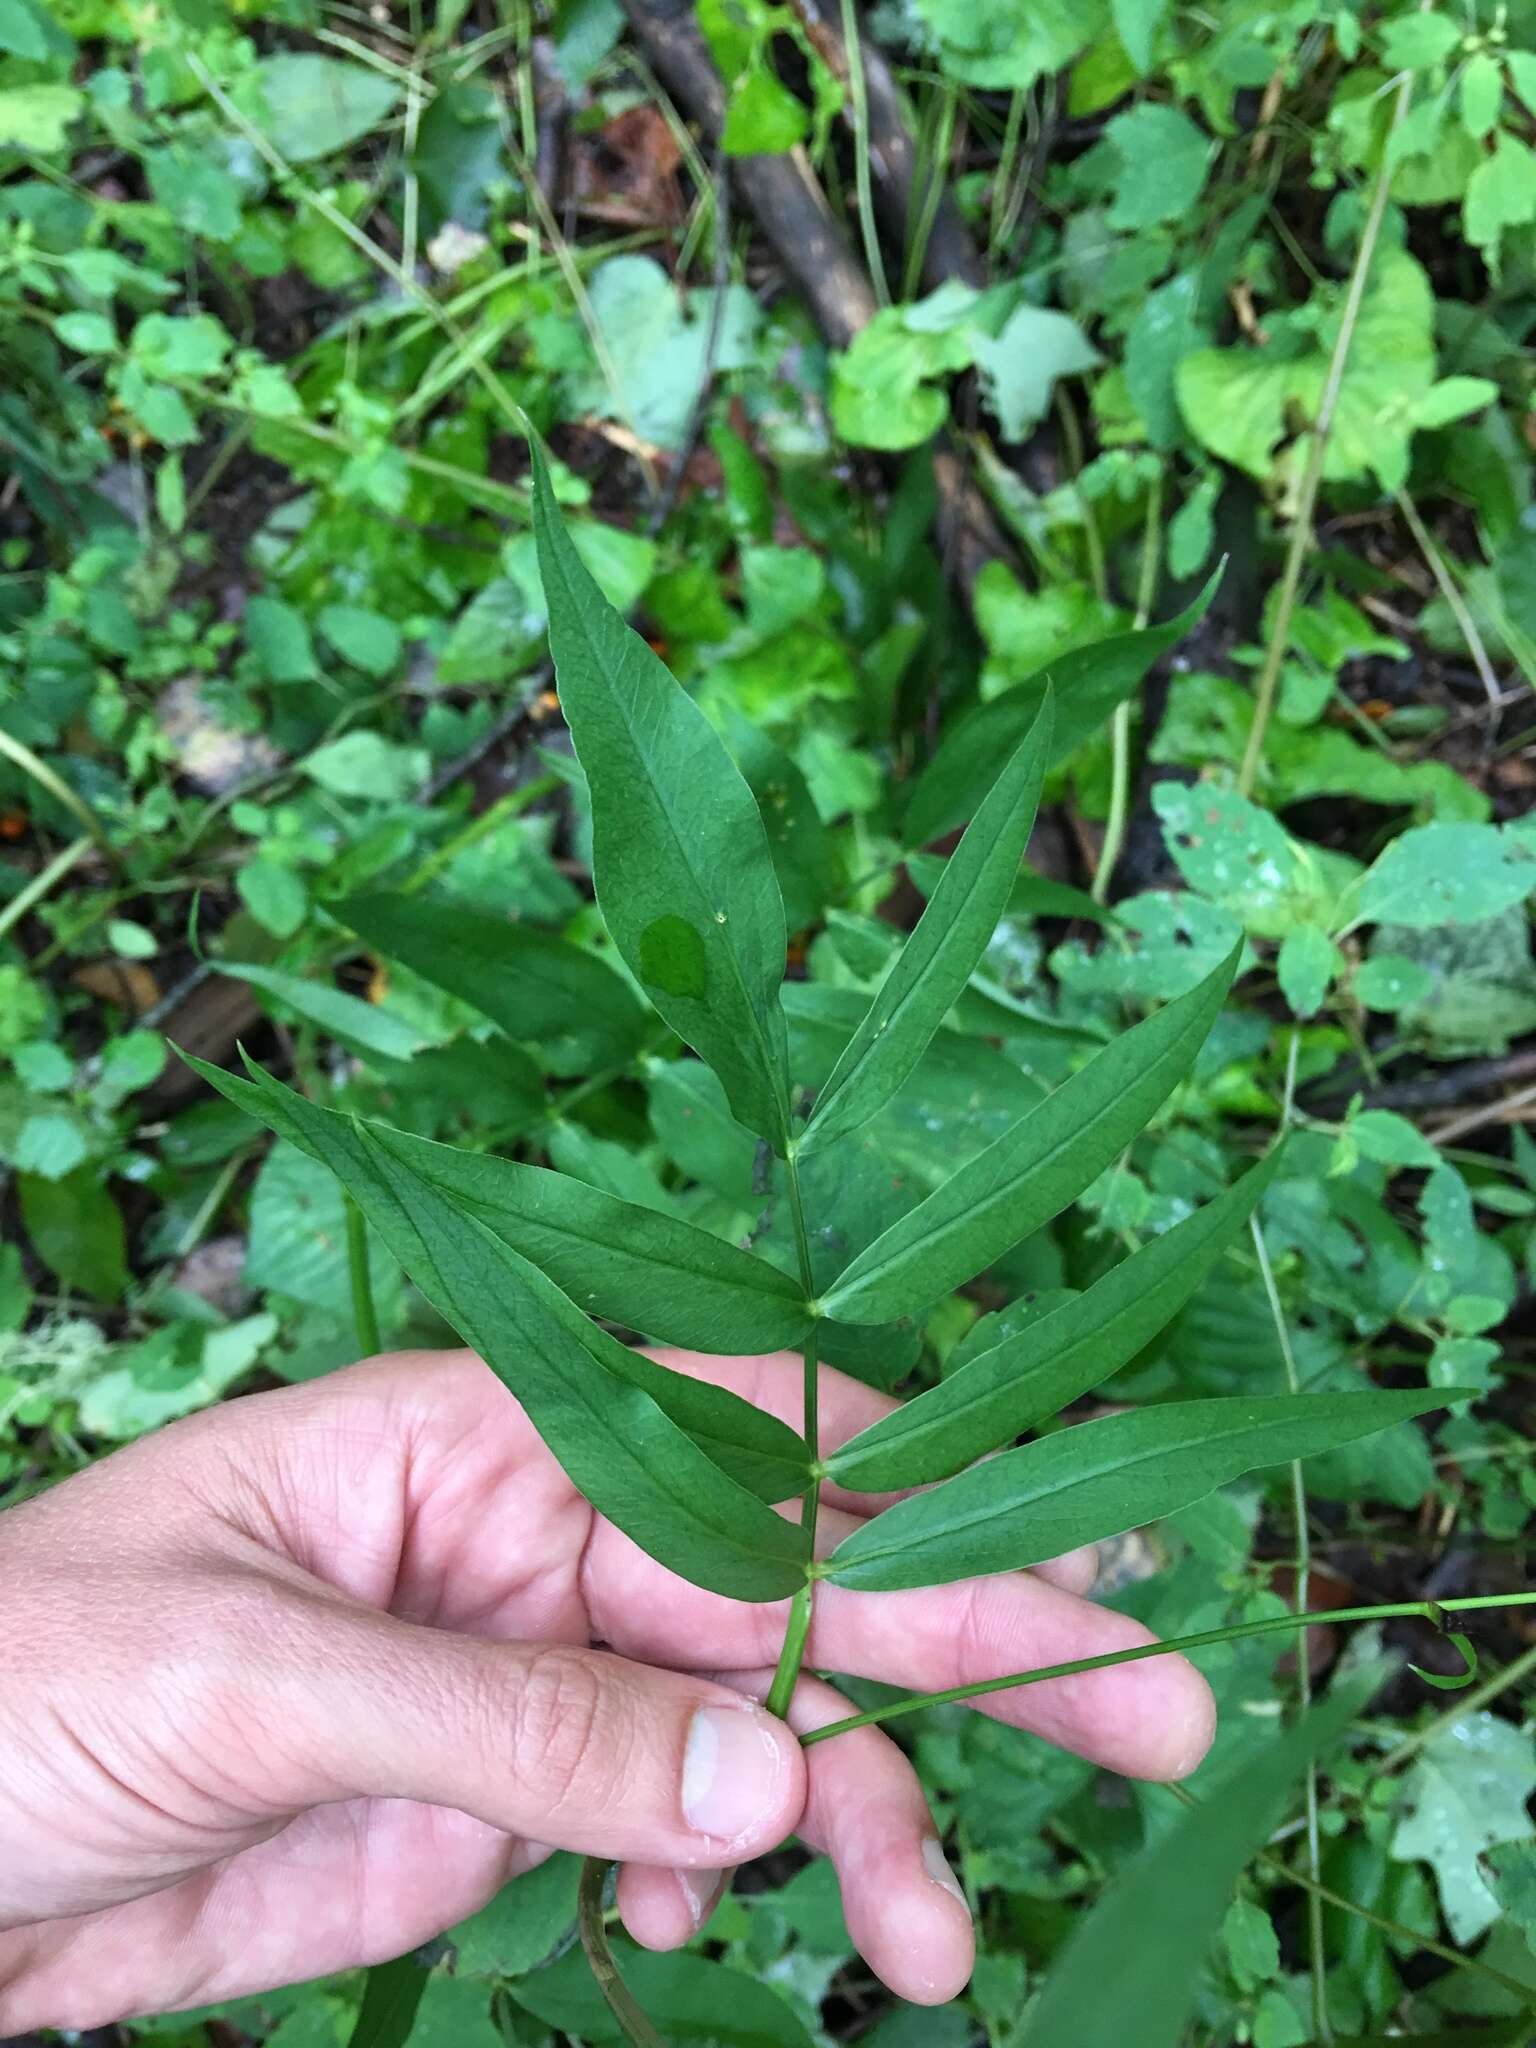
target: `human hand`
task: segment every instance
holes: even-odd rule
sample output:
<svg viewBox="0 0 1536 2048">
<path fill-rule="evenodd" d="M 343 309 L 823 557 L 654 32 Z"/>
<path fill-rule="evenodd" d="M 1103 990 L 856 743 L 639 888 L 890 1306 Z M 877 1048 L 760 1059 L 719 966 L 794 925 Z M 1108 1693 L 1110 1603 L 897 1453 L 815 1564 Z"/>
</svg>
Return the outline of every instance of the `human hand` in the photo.
<svg viewBox="0 0 1536 2048">
<path fill-rule="evenodd" d="M 79 2027 L 236 1996 L 405 1953 L 465 1917 L 553 1846 L 621 1860 L 619 1907 L 633 1936 L 654 1948 L 681 1945 L 704 1920 L 732 1867 L 794 1832 L 834 1859 L 851 1934 L 873 1969 L 907 2001 L 941 2003 L 961 1989 L 972 1963 L 971 1924 L 910 1765 L 877 1728 L 804 1750 L 760 1706 L 784 1630 L 785 1607 L 737 1603 L 681 1582 L 589 1509 L 504 1388 L 471 1353 L 398 1353 L 303 1386 L 231 1402 L 163 1430 L 0 1518 L 0 2037 L 42 2026 Z M 894 1595 L 819 1588 L 807 1663 L 926 1691 L 1145 1642 L 1139 1625 L 1083 1600 L 1093 1560 L 1083 1553 L 1033 1571 Z M 1197 1765 L 1213 1732 L 1211 1695 L 1194 1668 L 1172 1656 L 987 1697 L 977 1707 L 1128 1775 L 1172 1779 Z M 788 1420 L 799 1407 L 799 1360 L 666 1356 L 668 1363 L 723 1383 Z M 825 1368 L 820 1382 L 824 1454 L 892 1404 Z M 790 1718 L 802 1732 L 848 1711 L 830 1686 L 803 1679 Z M 821 1518 L 828 1547 L 873 1505 L 827 1488 Z"/>
</svg>

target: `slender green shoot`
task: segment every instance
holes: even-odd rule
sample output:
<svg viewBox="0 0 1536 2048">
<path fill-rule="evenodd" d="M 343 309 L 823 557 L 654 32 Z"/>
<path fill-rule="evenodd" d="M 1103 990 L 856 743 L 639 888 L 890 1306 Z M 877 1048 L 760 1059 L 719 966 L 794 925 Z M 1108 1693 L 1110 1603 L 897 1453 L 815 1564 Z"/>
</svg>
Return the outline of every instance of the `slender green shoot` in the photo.
<svg viewBox="0 0 1536 2048">
<path fill-rule="evenodd" d="M 891 301 L 874 209 L 870 154 L 868 100 L 860 27 L 854 0 L 841 0 L 842 31 L 847 53 L 849 90 L 853 110 L 857 207 L 866 264 L 879 306 L 888 307 Z"/>
<path fill-rule="evenodd" d="M 1313 517 L 1333 421 L 1396 166 L 1394 139 L 1410 107 L 1414 75 L 1407 71 L 1399 85 L 1347 291 L 1298 493 L 1278 598 L 1256 688 L 1254 710 L 1237 784 L 1240 795 L 1251 796 L 1256 781 L 1306 559 L 1311 546 Z"/>
<path fill-rule="evenodd" d="M 1112 726 L 1112 758 L 1110 804 L 1102 847 L 1091 887 L 1094 902 L 1105 903 L 1124 841 L 1129 811 L 1130 774 L 1131 699 L 1127 696 L 1115 709 Z M 1155 600 L 1161 543 L 1162 480 L 1159 475 L 1150 486 L 1146 511 L 1134 625 L 1137 632 L 1146 628 Z"/>
<path fill-rule="evenodd" d="M 892 1702 L 824 1726 L 799 1737 L 803 1746 L 811 1746 L 866 1726 L 878 1725 L 930 1707 L 959 1703 L 1013 1689 L 1165 1655 L 1183 1653 L 1243 1639 L 1315 1626 L 1417 1617 L 1438 1626 L 1446 1613 L 1536 1605 L 1536 1591 L 1516 1594 L 1468 1597 L 1437 1602 L 1427 1600 L 1287 1614 L 1215 1629 L 963 1685 Z"/>
<path fill-rule="evenodd" d="M 806 1536 L 807 1582 L 793 1597 L 785 1638 L 766 1704 L 770 1712 L 785 1718 L 802 1666 L 812 1615 L 815 1582 L 809 1568 L 814 1558 L 820 1482 L 814 1475 L 802 1500 L 802 1527 Z M 813 1476 L 819 1461 L 819 1371 L 817 1326 L 813 1324 L 804 1342 L 802 1431 Z M 792 1146 L 785 1164 L 800 1280 L 808 1300 L 814 1299 L 815 1287 L 797 1163 Z"/>
<path fill-rule="evenodd" d="M 577 1925 L 580 1939 L 601 1994 L 632 2048 L 666 2048 L 663 2041 L 624 1982 L 608 1940 L 604 1901 L 605 1890 L 612 1862 L 601 1858 L 587 1858 L 583 1862 L 579 1884 Z"/>
<path fill-rule="evenodd" d="M 1310 1758 L 1306 1768 L 1304 1791 L 1308 1865 L 1314 1888 L 1308 1892 L 1309 1967 L 1314 2029 L 1323 2048 L 1333 2040 L 1327 1993 L 1327 1964 L 1324 1950 L 1322 1900 L 1317 1889 L 1322 1874 L 1317 1764 Z M 1250 1216 L 1250 1230 L 1284 1366 L 1287 1388 L 1292 1395 L 1301 1393 L 1300 1378 L 1261 1224 L 1257 1215 Z M 1294 1605 L 1298 1611 L 1306 1611 L 1310 1582 L 1310 1537 L 1303 1465 L 1299 1459 L 1290 1465 L 1294 1542 Z M 1304 1631 L 1296 1651 L 1298 1708 L 1303 1715 L 1311 1707 L 1312 1693 L 1308 1640 Z"/>
</svg>

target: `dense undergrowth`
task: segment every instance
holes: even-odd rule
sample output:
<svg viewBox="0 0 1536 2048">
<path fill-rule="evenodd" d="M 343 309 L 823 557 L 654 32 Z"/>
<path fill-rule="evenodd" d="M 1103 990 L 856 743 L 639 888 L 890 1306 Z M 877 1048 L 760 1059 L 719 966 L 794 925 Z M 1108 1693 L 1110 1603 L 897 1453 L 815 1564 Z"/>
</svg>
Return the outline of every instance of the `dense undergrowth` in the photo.
<svg viewBox="0 0 1536 2048">
<path fill-rule="evenodd" d="M 1527 1584 L 1536 1230 L 1533 705 L 1532 320 L 1536 310 L 1536 6 L 891 0 L 875 9 L 721 0 L 391 6 L 0 1 L 0 1500 L 16 1501 L 115 1444 L 233 1391 L 321 1374 L 357 1356 L 342 1193 L 326 1168 L 203 1085 L 166 1042 L 232 1069 L 238 1040 L 316 1103 L 529 1162 L 792 1263 L 783 1192 L 715 1080 L 633 995 L 592 899 L 589 799 L 550 682 L 523 416 L 552 449 L 554 486 L 580 557 L 707 713 L 758 799 L 787 916 L 790 1069 L 823 1084 L 978 802 L 1054 686 L 1055 736 L 1036 833 L 983 961 L 845 1173 L 827 1280 L 1088 1059 L 1241 950 L 1233 990 L 1189 1076 L 1069 1210 L 892 1336 L 843 1331 L 845 1370 L 912 1392 L 975 1358 L 982 1316 L 1024 1327 L 1178 1224 L 1289 1130 L 1263 1208 L 1167 1330 L 1079 1411 L 1246 1393 L 1475 1389 L 1445 1413 L 1306 1460 L 1300 1522 L 1286 1472 L 1245 1479 L 1107 1548 L 1103 1593 L 1170 1636 L 1312 1608 L 1502 1596 Z M 1184 2039 L 1203 2048 L 1403 2037 L 1516 2042 L 1536 1988 L 1530 1609 L 1477 1615 L 1473 1688 L 1442 1696 L 1400 1671 L 1327 1759 L 1314 1832 L 1300 1809 L 1248 1871 L 1202 1962 Z M 1023 1736 L 944 1706 L 905 1725 L 984 1933 L 970 1992 L 936 2015 L 895 2008 L 851 1955 L 828 1868 L 788 1849 L 725 1900 L 691 1953 L 645 1965 L 645 2001 L 676 2039 L 1038 2048 L 1029 2005 L 1086 1906 L 1179 1812 L 1167 1791 L 1126 1786 Z M 423 1996 L 419 2041 L 616 2039 L 570 1952 L 576 1869 L 559 1858 L 453 1937 Z M 1301 1691 L 1384 1646 L 1445 1677 L 1464 1659 L 1423 1622 L 1310 1630 L 1302 1669 L 1279 1633 L 1199 1653 L 1224 1710 L 1212 1776 L 1259 1755 Z M 362 1992 L 354 1978 L 140 2031 L 161 2042 L 345 2040 Z M 373 1287 L 385 1343 L 452 1341 L 378 1246 Z M 445 903 L 479 919 L 488 973 L 442 953 Z"/>
</svg>

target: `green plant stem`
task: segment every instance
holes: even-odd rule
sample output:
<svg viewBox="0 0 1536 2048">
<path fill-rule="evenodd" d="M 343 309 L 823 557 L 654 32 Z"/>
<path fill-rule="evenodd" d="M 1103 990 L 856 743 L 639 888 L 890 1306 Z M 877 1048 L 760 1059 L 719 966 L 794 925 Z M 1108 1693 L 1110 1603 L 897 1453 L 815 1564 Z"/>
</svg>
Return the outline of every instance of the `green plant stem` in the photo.
<svg viewBox="0 0 1536 2048">
<path fill-rule="evenodd" d="M 61 850 L 0 909 L 0 938 L 4 935 L 46 897 L 56 883 L 63 879 L 96 843 L 92 836 L 82 835 Z"/>
<path fill-rule="evenodd" d="M 1251 796 L 1256 780 L 1306 558 L 1311 544 L 1313 516 L 1334 416 L 1387 203 L 1394 167 L 1392 142 L 1407 113 L 1412 95 L 1414 74 L 1406 72 L 1399 86 L 1346 296 L 1317 416 L 1312 428 L 1306 464 L 1296 502 L 1278 598 L 1256 690 L 1254 710 L 1237 784 L 1240 795 Z"/>
<path fill-rule="evenodd" d="M 600 1992 L 633 2048 L 666 2048 L 663 2041 L 624 1982 L 608 1941 L 603 1899 L 608 1872 L 613 1865 L 605 1858 L 587 1858 L 583 1862 L 579 1884 L 577 1925 L 581 1942 Z"/>
<path fill-rule="evenodd" d="M 1475 620 L 1449 566 L 1441 554 L 1409 493 L 1400 489 L 1394 493 L 1395 502 L 1424 558 L 1447 605 L 1455 619 L 1491 707 L 1496 710 L 1501 700 L 1501 688 Z"/>
<path fill-rule="evenodd" d="M 1006 234 L 1008 216 L 1012 208 L 1012 196 L 1028 94 L 1024 89 L 1016 88 L 1010 98 L 1001 148 L 992 183 L 987 254 L 990 263 L 996 263 Z"/>
<path fill-rule="evenodd" d="M 1333 2040 L 1328 2004 L 1322 1901 L 1317 1888 L 1322 1873 L 1317 1765 L 1309 1759 L 1303 1784 L 1308 1864 L 1314 1887 L 1308 1893 L 1309 1966 L 1314 2030 L 1324 2048 Z M 1278 1290 L 1258 1214 L 1250 1216 L 1250 1230 L 1284 1364 L 1287 1389 L 1294 1396 L 1301 1392 L 1300 1379 Z M 1290 1465 L 1292 1504 L 1295 1539 L 1294 1570 L 1294 1606 L 1299 1612 L 1306 1611 L 1310 1579 L 1310 1537 L 1304 1474 L 1300 1459 Z M 1296 1653 L 1298 1709 L 1304 1714 L 1311 1707 L 1312 1693 L 1308 1640 L 1304 1630 Z"/>
<path fill-rule="evenodd" d="M 1091 583 L 1099 603 L 1107 605 L 1109 590 L 1106 557 L 1094 507 L 1081 483 L 1084 460 L 1083 438 L 1075 409 L 1063 382 L 1055 386 L 1054 404 L 1062 434 L 1067 470 L 1072 480 L 1082 522 Z"/>
<path fill-rule="evenodd" d="M 793 1596 L 781 1652 L 765 1704 L 768 1711 L 781 1719 L 786 1718 L 803 1662 L 810 1627 L 812 1603 L 811 1580 Z"/>
<path fill-rule="evenodd" d="M 1507 1666 L 1459 1696 L 1456 1703 L 1421 1729 L 1409 1735 L 1378 1766 L 1380 1773 L 1394 1773 L 1460 1718 L 1484 1707 L 1494 1698 L 1536 1671 L 1536 1645 Z"/>
<path fill-rule="evenodd" d="M 1112 727 L 1112 760 L 1110 804 L 1101 851 L 1091 887 L 1094 902 L 1105 903 L 1124 840 L 1129 810 L 1130 774 L 1131 706 L 1129 696 L 1116 706 Z M 1135 630 L 1143 630 L 1149 620 L 1155 596 L 1161 539 L 1161 477 L 1156 478 L 1149 491 L 1138 584 Z"/>
<path fill-rule="evenodd" d="M 1421 1949 L 1463 1969 L 1483 1977 L 1514 1994 L 1524 2003 L 1529 2001 L 1530 1989 L 1475 1956 L 1464 1954 L 1359 1903 L 1302 1874 L 1269 1850 L 1260 1850 L 1255 1860 L 1275 1875 L 1305 1891 L 1319 1906 L 1330 1905 L 1417 1949 Z M 1187 1809 L 1196 1810 L 1202 1802 L 1181 1785 L 1169 1785 L 1165 1789 Z"/>
<path fill-rule="evenodd" d="M 952 87 L 940 94 L 936 136 L 917 214 L 910 224 L 908 245 L 903 270 L 902 287 L 904 299 L 914 297 L 919 290 L 929 242 L 945 189 L 945 175 L 953 143 L 956 112 L 956 96 Z"/>
<path fill-rule="evenodd" d="M 326 197 L 307 186 L 266 136 L 244 117 L 195 53 L 188 51 L 185 63 L 221 112 L 278 177 L 286 183 L 296 200 L 318 214 L 396 285 L 405 297 L 421 307 L 459 350 L 512 429 L 520 434 L 524 428 L 522 411 L 490 366 L 475 355 L 463 330 L 418 280 Z"/>
<path fill-rule="evenodd" d="M 347 1252 L 355 1332 L 361 1355 L 374 1356 L 381 1349 L 379 1329 L 373 1293 L 368 1252 L 367 1226 L 361 1211 L 348 1193 L 344 1198 Z"/>
<path fill-rule="evenodd" d="M 957 1703 L 1007 1690 L 1169 1654 L 1177 1654 L 1249 1638 L 1314 1626 L 1404 1618 L 1421 1618 L 1438 1625 L 1443 1614 L 1536 1604 L 1536 1591 L 1515 1594 L 1467 1597 L 1438 1602 L 1427 1600 L 1287 1614 L 1223 1627 L 1127 1649 L 976 1682 L 887 1704 L 811 1731 L 799 1739 L 807 1747 L 866 1726 L 875 1725 L 930 1707 Z"/>
<path fill-rule="evenodd" d="M 856 198 L 865 259 L 878 303 L 883 309 L 891 303 L 874 210 L 870 159 L 868 106 L 860 27 L 855 0 L 841 0 L 841 24 L 848 62 L 848 81 L 853 112 Z"/>
<path fill-rule="evenodd" d="M 802 1431 L 813 1476 L 802 1498 L 802 1526 L 806 1540 L 807 1580 L 792 1600 L 785 1637 L 766 1703 L 769 1711 L 782 1718 L 786 1716 L 802 1666 L 811 1622 L 815 1582 L 810 1563 L 814 1559 L 820 1480 L 817 1475 L 819 1458 L 819 1371 L 817 1326 L 813 1323 L 803 1348 L 803 1412 Z M 786 1176 L 800 1279 L 807 1299 L 814 1300 L 814 1278 L 797 1163 L 792 1146 L 786 1158 Z"/>
<path fill-rule="evenodd" d="M 107 838 L 104 828 L 84 800 L 54 769 L 23 742 L 0 729 L 0 756 L 8 759 L 32 779 L 73 816 L 92 841 L 115 862 L 119 857 Z"/>
</svg>

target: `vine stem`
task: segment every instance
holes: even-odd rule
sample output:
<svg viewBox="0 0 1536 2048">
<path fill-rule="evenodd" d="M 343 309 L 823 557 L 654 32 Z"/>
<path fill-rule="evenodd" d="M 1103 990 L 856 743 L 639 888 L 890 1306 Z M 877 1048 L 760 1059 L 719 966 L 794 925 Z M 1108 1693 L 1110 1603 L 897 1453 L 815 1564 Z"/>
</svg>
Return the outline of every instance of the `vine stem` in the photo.
<svg viewBox="0 0 1536 2048">
<path fill-rule="evenodd" d="M 1426 1600 L 1285 1614 L 1219 1628 L 972 1683 L 892 1702 L 807 1732 L 799 1738 L 803 1747 L 931 1707 L 964 1702 L 978 1697 L 1092 1671 L 1264 1635 L 1324 1625 L 1418 1617 L 1439 1626 L 1444 1614 L 1536 1604 L 1536 1591 L 1515 1594 L 1464 1597 L 1442 1601 Z"/>
<path fill-rule="evenodd" d="M 1237 784 L 1240 795 L 1251 796 L 1262 754 L 1305 561 L 1311 543 L 1312 521 L 1332 424 L 1387 203 L 1393 171 L 1392 142 L 1407 113 L 1412 96 L 1413 76 L 1407 72 L 1399 85 L 1356 256 L 1299 489 L 1276 608 L 1256 690 L 1254 710 Z"/>
<path fill-rule="evenodd" d="M 604 1910 L 604 1893 L 611 1862 L 601 1858 L 587 1858 L 583 1863 L 579 1882 L 577 1922 L 580 1939 L 595 1980 L 604 1999 L 633 2048 L 665 2048 L 665 2044 L 620 1975 L 608 1938 Z"/>
<path fill-rule="evenodd" d="M 1260 1850 L 1255 1861 L 1287 1882 L 1305 1891 L 1321 1905 L 1328 1904 L 1463 1969 L 1481 1975 L 1526 2002 L 1530 1989 L 1477 1957 L 1460 1952 L 1367 1907 L 1303 1875 L 1269 1850 Z M 1164 1788 L 1187 1810 L 1197 1810 L 1202 1802 L 1181 1785 L 1170 1785 Z"/>
<path fill-rule="evenodd" d="M 1318 1772 L 1315 1759 L 1309 1759 L 1303 1783 L 1307 1857 L 1313 1887 L 1308 1892 L 1309 1967 L 1314 2029 L 1319 2043 L 1328 2048 L 1333 2040 L 1328 2001 L 1322 1900 Z M 1287 1389 L 1294 1396 L 1301 1392 L 1300 1378 L 1261 1224 L 1256 1213 L 1250 1217 L 1250 1229 L 1284 1365 Z M 1290 1467 L 1295 1544 L 1294 1567 L 1294 1606 L 1305 1612 L 1310 1588 L 1310 1536 L 1303 1464 L 1295 1459 Z M 1302 1715 L 1311 1707 L 1312 1691 L 1308 1641 L 1304 1630 L 1297 1651 L 1297 1696 Z M 1293 1031 L 1292 1053 L 1297 1039 Z"/>
<path fill-rule="evenodd" d="M 785 1719 L 802 1666 L 811 1623 L 814 1592 L 813 1568 L 820 1485 L 818 1473 L 819 1447 L 819 1384 L 818 1327 L 813 1320 L 803 1351 L 803 1435 L 812 1476 L 803 1496 L 801 1520 L 806 1542 L 807 1578 L 791 1602 L 785 1637 L 766 1703 L 769 1712 Z M 808 1300 L 813 1300 L 815 1291 L 808 1234 L 793 1140 L 786 1151 L 786 1174 L 800 1280 Z"/>
<path fill-rule="evenodd" d="M 1488 699 L 1491 711 L 1496 714 L 1500 704 L 1501 690 L 1475 619 L 1450 569 L 1435 543 L 1412 498 L 1405 489 L 1394 492 L 1394 499 L 1461 632 L 1474 667 Z"/>
<path fill-rule="evenodd" d="M 1480 1710 L 1500 1693 L 1517 1684 L 1536 1670 L 1536 1646 L 1532 1646 L 1506 1667 L 1464 1694 L 1455 1704 L 1424 1727 L 1408 1735 L 1382 1762 L 1379 1768 L 1381 1775 L 1391 1774 L 1400 1768 L 1462 1716 Z"/>
<path fill-rule="evenodd" d="M 1124 840 L 1129 811 L 1131 707 L 1129 696 L 1116 706 L 1112 727 L 1112 755 L 1110 804 L 1099 858 L 1091 886 L 1093 901 L 1105 903 Z M 1149 491 L 1140 566 L 1134 629 L 1140 631 L 1147 626 L 1155 596 L 1161 537 L 1162 479 L 1160 474 L 1154 478 Z"/>
<path fill-rule="evenodd" d="M 90 835 L 82 835 L 64 847 L 13 896 L 0 912 L 0 937 L 7 932 L 32 910 L 73 868 L 98 842 Z"/>
<path fill-rule="evenodd" d="M 361 1355 L 368 1357 L 376 1355 L 382 1348 L 370 1273 L 366 1220 L 349 1193 L 344 1198 L 347 1252 L 355 1332 Z"/>
</svg>

